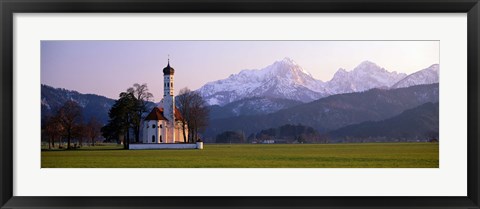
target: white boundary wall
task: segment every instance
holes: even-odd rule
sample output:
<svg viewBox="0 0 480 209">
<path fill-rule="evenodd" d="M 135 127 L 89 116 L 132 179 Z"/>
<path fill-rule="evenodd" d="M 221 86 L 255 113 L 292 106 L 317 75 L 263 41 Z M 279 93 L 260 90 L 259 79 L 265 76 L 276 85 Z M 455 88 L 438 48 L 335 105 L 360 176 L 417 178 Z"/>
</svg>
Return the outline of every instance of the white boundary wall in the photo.
<svg viewBox="0 0 480 209">
<path fill-rule="evenodd" d="M 203 147 L 203 142 L 201 146 L 196 144 L 198 144 L 199 143 L 194 144 L 166 143 L 154 144 L 156 143 L 153 143 L 149 144 L 130 144 L 129 147 L 130 150 L 135 150 L 154 149 L 202 149 Z"/>
</svg>

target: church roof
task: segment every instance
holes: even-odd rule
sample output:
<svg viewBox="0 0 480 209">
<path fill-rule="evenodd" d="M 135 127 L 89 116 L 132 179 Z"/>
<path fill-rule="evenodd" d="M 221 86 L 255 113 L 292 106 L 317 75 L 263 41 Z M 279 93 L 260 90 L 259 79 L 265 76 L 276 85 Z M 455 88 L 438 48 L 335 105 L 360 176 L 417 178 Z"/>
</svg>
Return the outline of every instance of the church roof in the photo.
<svg viewBox="0 0 480 209">
<path fill-rule="evenodd" d="M 167 68 L 166 66 L 163 70 L 164 75 L 173 75 L 174 73 L 174 68 L 172 68 L 169 64 L 169 59 L 168 61 Z"/>
<path fill-rule="evenodd" d="M 180 111 L 175 107 L 175 119 L 178 120 L 183 120 L 183 117 Z"/>
<path fill-rule="evenodd" d="M 163 112 L 164 112 L 163 109 L 164 108 L 154 107 L 150 113 L 149 113 L 145 119 L 146 120 L 166 120 L 168 119 L 164 117 Z M 177 109 L 179 108 L 175 108 L 175 120 L 182 120 L 183 118 L 181 112 Z"/>
<path fill-rule="evenodd" d="M 161 109 L 157 107 L 154 107 L 150 113 L 149 113 L 145 119 L 146 120 L 167 120 L 163 115 L 163 108 Z"/>
</svg>

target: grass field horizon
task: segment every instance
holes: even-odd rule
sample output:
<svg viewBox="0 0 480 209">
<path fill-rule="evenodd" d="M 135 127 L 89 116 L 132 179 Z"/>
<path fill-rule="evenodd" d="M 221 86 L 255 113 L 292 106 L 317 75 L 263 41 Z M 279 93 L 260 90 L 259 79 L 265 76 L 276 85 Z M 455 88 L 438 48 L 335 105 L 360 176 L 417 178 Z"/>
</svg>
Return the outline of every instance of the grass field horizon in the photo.
<svg viewBox="0 0 480 209">
<path fill-rule="evenodd" d="M 48 168 L 439 168 L 439 143 L 349 143 L 347 144 L 205 144 L 204 150 L 123 150 L 121 145 L 113 145 L 85 147 L 75 150 L 41 150 L 41 168 Z"/>
</svg>

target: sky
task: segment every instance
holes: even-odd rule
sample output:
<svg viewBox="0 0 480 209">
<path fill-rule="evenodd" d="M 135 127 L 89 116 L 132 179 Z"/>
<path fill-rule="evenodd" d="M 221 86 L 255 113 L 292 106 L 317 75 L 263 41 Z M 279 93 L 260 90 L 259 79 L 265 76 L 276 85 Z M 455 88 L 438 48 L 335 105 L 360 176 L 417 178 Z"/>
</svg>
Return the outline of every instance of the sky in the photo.
<svg viewBox="0 0 480 209">
<path fill-rule="evenodd" d="M 440 48 L 439 41 L 41 41 L 41 83 L 55 87 L 73 90 L 83 93 L 91 93 L 117 99 L 120 92 L 124 91 L 135 83 L 147 83 L 150 91 L 154 96 L 154 101 L 159 102 L 163 93 L 163 70 L 169 57 L 171 67 L 175 68 L 175 93 L 185 87 L 196 90 L 208 82 L 223 79 L 244 69 L 260 69 L 288 57 L 292 59 L 315 78 L 324 81 L 329 81 L 340 67 L 350 71 L 362 62 L 368 60 L 373 62 L 389 71 L 395 71 L 410 74 L 428 67 L 433 64 L 439 64 Z"/>
</svg>

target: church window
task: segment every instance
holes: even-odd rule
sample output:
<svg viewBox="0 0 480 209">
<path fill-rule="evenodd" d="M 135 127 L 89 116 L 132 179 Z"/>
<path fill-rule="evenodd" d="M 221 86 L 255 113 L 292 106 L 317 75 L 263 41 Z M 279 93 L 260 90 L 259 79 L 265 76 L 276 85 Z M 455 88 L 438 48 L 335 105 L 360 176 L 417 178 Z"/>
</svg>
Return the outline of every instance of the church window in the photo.
<svg viewBox="0 0 480 209">
<path fill-rule="evenodd" d="M 162 135 L 160 135 L 160 142 L 164 142 L 162 140 Z"/>
<path fill-rule="evenodd" d="M 155 142 L 155 135 L 152 135 L 152 142 Z"/>
<path fill-rule="evenodd" d="M 159 125 L 159 128 L 162 128 L 162 125 Z"/>
<path fill-rule="evenodd" d="M 171 87 L 173 87 L 173 81 L 171 84 Z"/>
<path fill-rule="evenodd" d="M 152 126 L 152 128 L 155 128 L 156 127 L 154 123 Z"/>
</svg>

